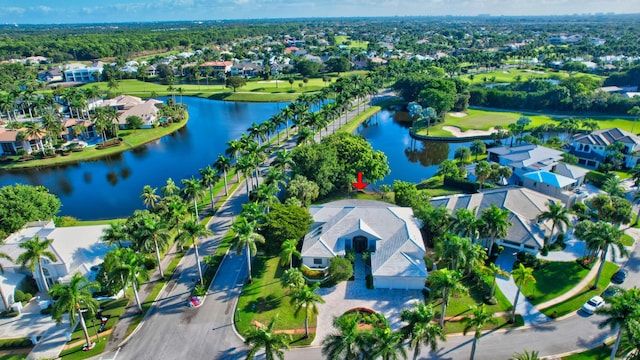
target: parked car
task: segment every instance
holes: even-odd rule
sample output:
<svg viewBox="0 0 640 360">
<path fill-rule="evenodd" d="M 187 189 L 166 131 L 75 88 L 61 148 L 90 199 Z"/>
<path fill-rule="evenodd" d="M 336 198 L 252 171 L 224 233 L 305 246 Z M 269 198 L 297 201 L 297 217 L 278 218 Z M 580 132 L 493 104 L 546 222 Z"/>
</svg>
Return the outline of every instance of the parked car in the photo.
<svg viewBox="0 0 640 360">
<path fill-rule="evenodd" d="M 602 297 L 606 298 L 615 296 L 616 294 L 620 292 L 620 288 L 616 286 L 610 286 L 605 289 L 606 290 L 602 293 Z"/>
<path fill-rule="evenodd" d="M 191 296 L 188 301 L 187 303 L 188 307 L 196 307 L 200 306 L 201 302 L 202 302 L 202 298 L 198 296 Z"/>
<path fill-rule="evenodd" d="M 625 280 L 626 279 L 628 274 L 627 270 L 623 269 L 622 269 L 620 270 L 619 270 L 615 273 L 614 274 L 611 279 L 611 282 L 615 284 L 622 284 Z"/>
<path fill-rule="evenodd" d="M 597 309 L 602 307 L 603 305 L 604 307 L 605 302 L 603 298 L 599 296 L 594 296 L 582 306 L 582 311 L 588 314 L 594 314 Z"/>
</svg>

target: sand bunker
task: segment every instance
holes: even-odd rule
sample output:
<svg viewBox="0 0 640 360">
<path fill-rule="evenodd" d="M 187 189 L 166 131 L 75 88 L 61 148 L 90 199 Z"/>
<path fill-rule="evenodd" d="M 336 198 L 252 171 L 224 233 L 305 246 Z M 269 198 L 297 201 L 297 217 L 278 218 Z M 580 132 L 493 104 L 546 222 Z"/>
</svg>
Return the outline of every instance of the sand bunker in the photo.
<svg viewBox="0 0 640 360">
<path fill-rule="evenodd" d="M 459 118 L 466 117 L 467 115 L 466 113 L 462 112 L 451 112 L 446 114 L 449 116 L 453 116 L 451 117 Z"/>
<path fill-rule="evenodd" d="M 478 136 L 487 136 L 498 131 L 493 127 L 488 130 L 473 130 L 461 131 L 460 128 L 452 126 L 443 126 L 442 129 L 451 133 L 455 137 L 459 138 L 463 137 Z"/>
</svg>

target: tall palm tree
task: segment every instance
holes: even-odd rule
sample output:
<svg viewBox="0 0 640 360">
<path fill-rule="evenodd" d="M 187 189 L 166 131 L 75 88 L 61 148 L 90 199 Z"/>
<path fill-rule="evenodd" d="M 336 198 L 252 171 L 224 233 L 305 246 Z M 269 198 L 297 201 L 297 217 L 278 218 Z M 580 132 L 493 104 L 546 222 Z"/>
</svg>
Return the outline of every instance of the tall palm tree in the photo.
<svg viewBox="0 0 640 360">
<path fill-rule="evenodd" d="M 304 322 L 305 330 L 305 338 L 309 338 L 309 318 L 311 314 L 317 314 L 318 312 L 317 304 L 322 304 L 326 301 L 315 291 L 319 288 L 319 283 L 316 283 L 311 286 L 305 285 L 296 289 L 292 292 L 290 301 L 295 307 L 294 317 L 298 315 L 300 311 L 304 311 L 305 318 Z"/>
<path fill-rule="evenodd" d="M 9 302 L 8 304 L 8 299 L 5 295 L 2 286 L 0 286 L 0 296 L 4 305 L 5 310 L 9 310 L 10 306 Z M 0 259 L 5 259 L 9 261 L 13 262 L 13 260 L 8 254 L 1 252 L 0 253 Z M 0 274 L 4 274 L 4 269 L 1 265 L 0 268 Z"/>
<path fill-rule="evenodd" d="M 462 275 L 461 271 L 454 271 L 446 269 L 441 269 L 434 271 L 430 274 L 429 279 L 431 282 L 431 290 L 442 295 L 442 305 L 440 321 L 440 327 L 444 327 L 444 321 L 446 313 L 446 308 L 448 304 L 450 297 L 455 294 L 467 293 L 468 289 L 461 283 Z"/>
<path fill-rule="evenodd" d="M 272 162 L 272 166 L 278 167 L 282 169 L 283 174 L 286 174 L 287 169 L 294 165 L 293 156 L 291 152 L 286 149 L 283 149 L 275 152 L 275 156 Z"/>
<path fill-rule="evenodd" d="M 202 186 L 200 181 L 196 179 L 193 176 L 189 179 L 185 179 L 181 180 L 181 184 L 183 185 L 183 189 L 181 191 L 183 197 L 185 201 L 189 201 L 193 200 L 194 208 L 194 213 L 196 218 L 199 219 L 198 209 L 197 204 L 197 200 L 201 197 Z"/>
<path fill-rule="evenodd" d="M 194 254 L 201 286 L 204 286 L 203 274 L 201 268 L 198 247 L 198 239 L 201 237 L 213 236 L 213 232 L 207 228 L 205 224 L 199 223 L 197 219 L 193 218 L 189 218 L 183 223 L 182 227 L 182 233 L 178 236 L 177 240 L 182 244 L 186 243 L 190 243 L 194 248 Z"/>
<path fill-rule="evenodd" d="M 514 269 L 511 274 L 517 287 L 516 295 L 514 299 L 512 312 L 511 317 L 511 322 L 515 324 L 515 317 L 517 305 L 522 286 L 525 286 L 530 283 L 534 283 L 537 281 L 533 275 L 533 268 L 529 268 L 520 263 L 517 269 Z"/>
<path fill-rule="evenodd" d="M 209 164 L 203 169 L 199 170 L 201 177 L 201 184 L 209 189 L 211 207 L 214 211 L 213 187 L 217 182 L 219 180 L 219 176 L 216 171 Z"/>
<path fill-rule="evenodd" d="M 479 228 L 481 227 L 481 223 L 476 216 L 476 212 L 477 208 L 474 208 L 473 210 L 465 208 L 460 208 L 455 211 L 455 215 L 456 221 L 452 222 L 451 230 L 457 234 L 462 237 L 469 237 L 473 239 L 477 239 L 478 235 Z"/>
<path fill-rule="evenodd" d="M 116 252 L 116 256 L 119 261 L 116 268 L 111 270 L 117 275 L 118 274 L 122 275 L 125 283 L 126 284 L 130 285 L 133 290 L 137 308 L 139 313 L 143 312 L 142 304 L 139 295 L 138 290 L 142 282 L 148 279 L 148 272 L 145 267 L 145 255 L 137 252 L 131 248 L 120 248 L 112 250 Z"/>
<path fill-rule="evenodd" d="M 470 306 L 471 314 L 470 316 L 467 316 L 462 320 L 465 325 L 463 332 L 465 336 L 469 330 L 474 330 L 474 337 L 471 351 L 470 360 L 474 360 L 477 344 L 481 337 L 483 328 L 488 324 L 495 323 L 492 312 L 487 312 L 484 304 L 483 304 L 479 306 Z"/>
<path fill-rule="evenodd" d="M 236 170 L 238 175 L 241 171 L 245 177 L 245 183 L 247 195 L 248 200 L 250 201 L 250 191 L 249 184 L 252 180 L 251 179 L 251 172 L 253 169 L 253 161 L 250 155 L 245 155 L 240 157 L 236 163 Z"/>
<path fill-rule="evenodd" d="M 478 180 L 480 190 L 481 188 L 482 190 L 483 182 L 488 179 L 491 173 L 491 168 L 490 164 L 486 161 L 479 161 L 476 165 L 475 170 L 475 174 Z"/>
<path fill-rule="evenodd" d="M 495 204 L 491 204 L 490 208 L 483 210 L 480 218 L 482 222 L 483 226 L 480 233 L 485 237 L 489 239 L 488 252 L 489 256 L 491 253 L 496 239 L 500 238 L 504 238 L 507 236 L 509 228 L 511 224 L 508 220 L 509 214 L 508 210 L 499 208 Z"/>
<path fill-rule="evenodd" d="M 622 242 L 622 238 L 623 232 L 615 226 L 611 224 L 601 220 L 595 223 L 589 220 L 585 220 L 577 224 L 575 228 L 575 236 L 580 239 L 584 240 L 587 248 L 600 253 L 600 258 L 601 262 L 596 277 L 592 286 L 593 289 L 597 288 L 598 283 L 607 258 L 608 252 L 610 247 L 615 247 L 621 256 L 628 256 L 628 251 Z"/>
<path fill-rule="evenodd" d="M 356 317 L 334 317 L 333 322 L 333 326 L 339 330 L 331 334 L 324 338 L 322 342 L 322 354 L 329 360 L 340 360 L 338 359 L 353 360 L 360 359 L 361 354 L 366 350 L 366 340 L 358 329 L 358 321 Z"/>
<path fill-rule="evenodd" d="M 434 313 L 433 308 L 422 301 L 415 303 L 413 310 L 405 309 L 401 311 L 401 320 L 409 323 L 401 328 L 404 338 L 410 340 L 409 344 L 414 350 L 413 359 L 416 360 L 420 354 L 422 345 L 429 346 L 434 353 L 436 350 L 438 340 L 442 341 L 446 341 L 446 337 L 443 329 L 439 326 L 433 323 Z"/>
<path fill-rule="evenodd" d="M 120 247 L 122 247 L 122 241 L 128 238 L 127 230 L 126 230 L 124 221 L 114 221 L 110 223 L 108 228 L 104 228 L 101 235 L 100 240 L 106 242 L 108 246 L 112 246 L 116 244 Z"/>
<path fill-rule="evenodd" d="M 214 166 L 219 173 L 222 173 L 223 177 L 225 192 L 225 196 L 229 195 L 228 191 L 227 178 L 227 172 L 230 170 L 231 166 L 231 159 L 219 153 L 218 157 L 214 163 Z"/>
<path fill-rule="evenodd" d="M 87 348 L 91 348 L 92 346 L 89 336 L 85 320 L 82 314 L 82 308 L 85 308 L 90 314 L 94 314 L 99 306 L 96 300 L 92 296 L 92 291 L 100 289 L 100 285 L 96 282 L 91 282 L 78 272 L 74 274 L 68 284 L 55 284 L 49 292 L 50 297 L 56 300 L 52 307 L 51 316 L 58 324 L 61 323 L 64 313 L 69 313 L 70 325 L 72 329 L 79 320 L 79 322 L 84 334 Z"/>
<path fill-rule="evenodd" d="M 558 234 L 563 231 L 565 226 L 568 228 L 570 225 L 570 221 L 568 216 L 572 212 L 560 202 L 553 201 L 549 201 L 547 204 L 548 209 L 540 213 L 537 217 L 537 222 L 543 222 L 547 220 L 552 221 L 552 232 L 550 240 L 558 236 L 553 234 L 556 228 L 558 229 Z M 546 243 L 543 245 L 547 246 L 550 244 Z M 555 242 L 555 240 L 549 242 L 551 243 Z"/>
<path fill-rule="evenodd" d="M 284 360 L 284 354 L 283 349 L 289 349 L 290 335 L 282 333 L 276 333 L 274 329 L 277 318 L 273 318 L 267 327 L 262 326 L 256 327 L 245 337 L 245 344 L 251 347 L 246 358 L 248 360 L 254 358 L 258 351 L 264 348 L 265 354 L 265 358 L 268 360 L 272 360 L 276 358 Z"/>
<path fill-rule="evenodd" d="M 245 251 L 248 268 L 248 279 L 250 283 L 252 282 L 251 267 L 251 256 L 256 254 L 256 242 L 264 243 L 265 240 L 263 236 L 255 232 L 255 222 L 248 222 L 244 217 L 240 217 L 232 226 L 232 228 L 235 233 L 232 246 L 238 255 Z"/>
<path fill-rule="evenodd" d="M 177 195 L 180 193 L 180 189 L 170 177 L 166 181 L 166 185 L 161 188 L 161 192 L 163 197 L 168 197 L 172 195 Z"/>
<path fill-rule="evenodd" d="M 21 242 L 18 246 L 25 251 L 20 254 L 16 260 L 22 267 L 28 266 L 29 270 L 34 274 L 36 265 L 38 266 L 40 275 L 45 291 L 49 293 L 49 286 L 45 277 L 43 268 L 42 267 L 42 258 L 48 259 L 49 261 L 56 262 L 57 258 L 56 256 L 49 248 L 53 241 L 52 239 L 45 239 L 41 241 L 38 235 L 35 235 L 32 239 Z"/>
<path fill-rule="evenodd" d="M 391 360 L 406 359 L 407 355 L 403 345 L 403 340 L 402 333 L 398 331 L 392 331 L 387 324 L 387 326 L 380 326 L 374 327 L 374 331 L 370 335 L 372 338 L 372 346 L 370 352 L 371 358 L 380 358 L 384 360 Z"/>
<path fill-rule="evenodd" d="M 140 248 L 148 250 L 153 249 L 155 253 L 161 278 L 164 278 L 164 273 L 162 267 L 160 253 L 160 247 L 163 247 L 167 245 L 171 236 L 166 223 L 157 215 L 150 213 L 146 213 L 143 219 L 143 225 L 134 232 L 133 237 L 134 241 Z"/>
<path fill-rule="evenodd" d="M 292 266 L 292 262 L 293 256 L 300 258 L 302 254 L 297 250 L 297 246 L 298 242 L 296 239 L 288 239 L 283 242 L 281 246 L 280 261 L 281 267 L 288 263 L 291 270 Z"/>
<path fill-rule="evenodd" d="M 637 320 L 640 315 L 640 289 L 636 287 L 627 290 L 623 290 L 608 301 L 608 306 L 596 310 L 596 314 L 604 315 L 608 317 L 598 325 L 601 328 L 608 326 L 613 330 L 617 328 L 617 336 L 610 356 L 610 360 L 614 360 L 622 337 L 623 331 L 628 328 L 630 320 Z"/>
<path fill-rule="evenodd" d="M 475 155 L 475 161 L 478 162 L 478 157 L 486 152 L 486 145 L 484 141 L 480 140 L 474 140 L 470 146 L 470 150 L 473 155 Z"/>
<path fill-rule="evenodd" d="M 466 267 L 467 259 L 467 255 L 471 246 L 471 241 L 467 238 L 463 238 L 455 235 L 447 234 L 441 244 L 441 248 L 440 252 L 442 257 L 449 260 L 451 270 L 456 270 L 462 267 Z"/>
<path fill-rule="evenodd" d="M 140 196 L 140 198 L 142 198 L 144 203 L 147 208 L 149 208 L 153 209 L 158 201 L 160 200 L 160 196 L 156 194 L 157 188 L 153 188 L 149 185 L 145 185 L 142 192 Z"/>
</svg>

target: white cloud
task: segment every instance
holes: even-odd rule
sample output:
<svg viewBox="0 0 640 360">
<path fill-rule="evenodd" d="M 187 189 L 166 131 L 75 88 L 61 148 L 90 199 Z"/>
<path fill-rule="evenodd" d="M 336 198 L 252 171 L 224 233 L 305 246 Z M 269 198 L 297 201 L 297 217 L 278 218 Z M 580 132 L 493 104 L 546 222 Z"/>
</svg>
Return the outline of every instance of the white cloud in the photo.
<svg viewBox="0 0 640 360">
<path fill-rule="evenodd" d="M 21 14 L 25 13 L 26 10 L 24 8 L 18 7 L 2 7 L 4 8 L 0 8 L 0 12 L 3 12 L 13 14 Z"/>
</svg>

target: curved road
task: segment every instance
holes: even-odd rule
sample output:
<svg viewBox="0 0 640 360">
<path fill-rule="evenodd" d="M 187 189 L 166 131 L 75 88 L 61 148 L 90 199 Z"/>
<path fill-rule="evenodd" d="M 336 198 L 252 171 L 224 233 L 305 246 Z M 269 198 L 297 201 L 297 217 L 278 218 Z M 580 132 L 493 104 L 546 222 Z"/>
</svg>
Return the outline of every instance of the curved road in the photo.
<svg viewBox="0 0 640 360">
<path fill-rule="evenodd" d="M 243 359 L 246 355 L 246 349 L 234 329 L 234 311 L 246 274 L 245 257 L 230 253 L 225 257 L 209 290 L 206 300 L 201 307 L 194 309 L 186 306 L 190 290 L 197 275 L 191 250 L 183 259 L 170 281 L 140 328 L 118 352 L 101 355 L 102 359 L 227 359 Z M 614 333 L 607 329 L 599 329 L 597 325 L 603 318 L 599 316 L 585 317 L 580 314 L 532 327 L 501 331 L 491 331 L 483 335 L 477 348 L 476 359 L 507 359 L 515 352 L 520 352 L 524 349 L 539 351 L 542 356 L 566 353 L 578 349 L 591 348 L 601 344 Z M 215 232 L 215 236 L 203 242 L 200 249 L 202 256 L 213 253 L 246 199 L 245 184 L 240 185 L 210 223 L 210 228 Z M 424 348 L 421 359 L 463 359 L 469 357 L 472 336 L 450 335 L 435 354 Z M 636 246 L 626 267 L 630 272 L 626 284 L 632 285 L 640 283 L 640 247 Z M 286 354 L 286 359 L 303 359 L 307 360 L 322 359 L 320 347 L 291 349 Z M 293 148 L 294 142 L 290 141 L 284 146 Z"/>
</svg>

